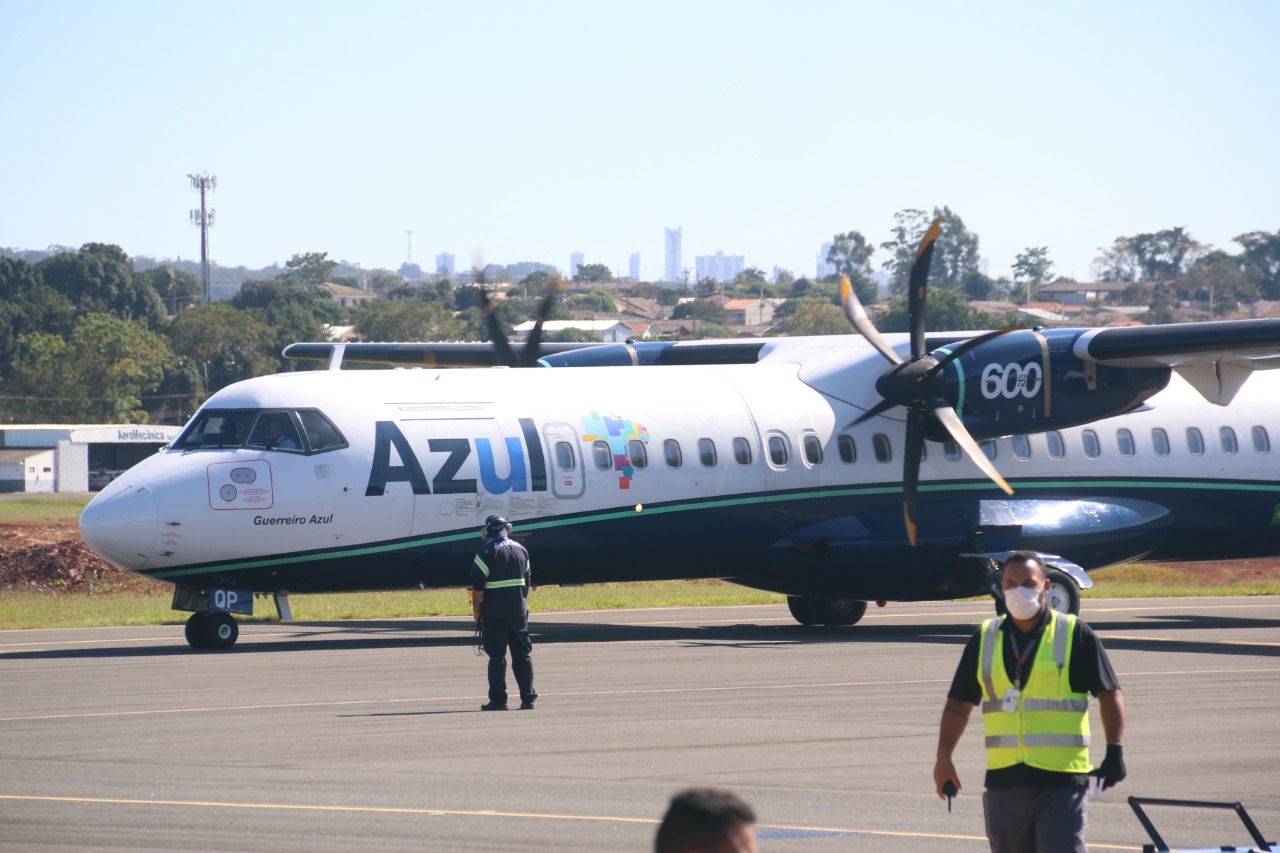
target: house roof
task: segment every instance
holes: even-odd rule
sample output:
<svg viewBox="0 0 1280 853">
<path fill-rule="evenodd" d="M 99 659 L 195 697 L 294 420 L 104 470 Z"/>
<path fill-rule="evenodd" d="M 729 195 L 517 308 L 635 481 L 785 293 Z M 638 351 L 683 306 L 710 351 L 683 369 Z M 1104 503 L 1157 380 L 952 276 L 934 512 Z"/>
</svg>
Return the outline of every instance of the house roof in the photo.
<svg viewBox="0 0 1280 853">
<path fill-rule="evenodd" d="M 629 325 L 617 320 L 569 320 L 565 321 L 546 321 L 541 325 L 544 333 L 563 331 L 567 329 L 576 329 L 594 332 L 604 332 L 621 325 Z M 513 327 L 514 331 L 518 333 L 527 333 L 532 331 L 536 321 L 527 321 Z"/>
<path fill-rule="evenodd" d="M 1067 282 L 1055 282 L 1050 284 L 1043 285 L 1036 289 L 1037 294 L 1050 293 L 1121 292 L 1136 283 L 1134 282 L 1097 282 L 1089 283 Z"/>
<path fill-rule="evenodd" d="M 372 298 L 377 298 L 376 294 L 361 289 L 333 283 L 326 283 L 319 285 L 334 297 L 361 298 L 367 299 Z"/>
</svg>

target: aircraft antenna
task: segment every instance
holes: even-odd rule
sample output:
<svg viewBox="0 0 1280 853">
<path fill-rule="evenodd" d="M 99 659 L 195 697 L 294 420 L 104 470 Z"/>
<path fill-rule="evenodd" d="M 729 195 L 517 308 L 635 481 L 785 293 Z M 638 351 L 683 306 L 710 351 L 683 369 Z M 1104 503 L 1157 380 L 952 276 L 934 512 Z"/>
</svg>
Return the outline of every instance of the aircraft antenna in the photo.
<svg viewBox="0 0 1280 853">
<path fill-rule="evenodd" d="M 191 210 L 190 215 L 192 223 L 201 229 L 201 266 L 202 288 L 201 305 L 208 306 L 211 300 L 210 265 L 208 254 L 208 229 L 213 226 L 217 211 L 208 209 L 206 201 L 207 193 L 217 188 L 217 176 L 206 173 L 188 174 L 193 189 L 200 193 L 200 210 Z"/>
</svg>

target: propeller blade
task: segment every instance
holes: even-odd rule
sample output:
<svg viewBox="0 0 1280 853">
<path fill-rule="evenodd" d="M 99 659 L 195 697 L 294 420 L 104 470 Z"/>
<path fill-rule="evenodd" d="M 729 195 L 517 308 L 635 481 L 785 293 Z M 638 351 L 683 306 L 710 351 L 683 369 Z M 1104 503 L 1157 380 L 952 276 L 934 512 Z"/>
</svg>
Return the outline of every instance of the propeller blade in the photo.
<svg viewBox="0 0 1280 853">
<path fill-rule="evenodd" d="M 933 407 L 932 412 L 946 429 L 952 438 L 972 461 L 998 486 L 1007 494 L 1012 495 L 1014 491 L 994 467 L 965 428 L 959 416 L 948 405 L 942 404 Z"/>
<path fill-rule="evenodd" d="M 846 430 L 850 427 L 858 425 L 871 418 L 876 417 L 893 408 L 898 404 L 886 399 L 882 399 L 879 403 L 846 426 Z"/>
<path fill-rule="evenodd" d="M 931 378 L 943 369 L 947 364 L 986 342 L 1012 332 L 1025 330 L 1027 327 L 1015 325 L 991 332 L 965 341 L 949 352 L 924 374 L 925 379 Z"/>
<path fill-rule="evenodd" d="M 496 359 L 499 364 L 511 367 L 518 367 L 518 361 L 507 339 L 497 315 L 497 303 L 491 299 L 487 290 L 481 286 L 480 292 L 482 304 L 481 308 L 484 319 L 494 346 Z"/>
<path fill-rule="evenodd" d="M 914 547 L 917 542 L 916 505 L 921 457 L 923 449 L 928 414 L 923 409 L 911 408 L 908 415 L 904 453 L 903 498 L 904 519 L 909 542 Z"/>
<path fill-rule="evenodd" d="M 925 316 L 928 275 L 936 241 L 940 233 L 942 219 L 938 216 L 932 223 L 922 240 L 911 268 L 909 278 L 909 290 L 908 313 L 912 358 L 917 359 L 925 354 Z"/>
<path fill-rule="evenodd" d="M 552 285 L 541 302 L 537 311 L 534 326 L 526 340 L 520 360 L 519 367 L 535 367 L 540 356 L 540 348 L 542 336 L 543 324 L 553 309 L 557 296 L 556 289 Z"/>
<path fill-rule="evenodd" d="M 888 344 L 872 323 L 854 292 L 847 276 L 842 276 L 840 294 L 842 304 L 847 317 L 856 329 L 892 364 L 900 364 L 904 361 Z"/>
</svg>

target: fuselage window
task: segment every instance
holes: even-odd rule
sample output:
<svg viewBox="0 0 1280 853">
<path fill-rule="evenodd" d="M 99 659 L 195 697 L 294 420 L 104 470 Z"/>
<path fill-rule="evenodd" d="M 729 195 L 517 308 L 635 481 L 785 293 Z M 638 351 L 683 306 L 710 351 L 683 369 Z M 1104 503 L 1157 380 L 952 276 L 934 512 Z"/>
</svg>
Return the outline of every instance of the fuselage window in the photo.
<svg viewBox="0 0 1280 853">
<path fill-rule="evenodd" d="M 1131 431 L 1127 429 L 1118 429 L 1116 435 L 1118 448 L 1121 456 L 1128 457 L 1134 456 L 1135 452 L 1135 443 Z"/>
<path fill-rule="evenodd" d="M 1065 455 L 1065 443 L 1062 434 L 1057 430 L 1046 432 L 1046 439 L 1049 456 L 1054 459 L 1062 459 Z"/>
<path fill-rule="evenodd" d="M 262 413 L 258 418 L 247 441 L 245 446 L 270 450 L 275 450 L 299 452 L 303 449 L 299 439 L 296 427 L 289 413 L 282 411 Z"/>
<path fill-rule="evenodd" d="M 1192 455 L 1202 455 L 1205 450 L 1204 440 L 1201 431 L 1195 427 L 1191 427 L 1186 429 L 1186 438 L 1189 451 Z"/>
<path fill-rule="evenodd" d="M 943 443 L 945 458 L 951 461 L 958 461 L 961 457 L 961 451 L 959 446 L 956 442 L 948 440 Z"/>
<path fill-rule="evenodd" d="M 1097 433 L 1093 430 L 1087 429 L 1082 432 L 1081 438 L 1085 456 L 1089 458 L 1098 458 L 1101 453 L 1101 448 L 1099 439 Z"/>
<path fill-rule="evenodd" d="M 1155 452 L 1158 456 L 1169 456 L 1171 449 L 1170 442 L 1166 431 L 1162 428 L 1157 427 L 1152 429 L 1152 439 Z"/>
<path fill-rule="evenodd" d="M 747 439 L 742 437 L 737 437 L 733 439 L 733 449 L 736 462 L 741 466 L 746 466 L 751 464 L 752 459 L 751 446 Z"/>
<path fill-rule="evenodd" d="M 701 463 L 706 467 L 714 467 L 717 463 L 717 453 L 714 441 L 709 438 L 701 438 L 698 443 Z"/>
<path fill-rule="evenodd" d="M 1011 440 L 1013 453 L 1016 458 L 1022 460 L 1030 459 L 1031 454 L 1031 447 L 1029 437 L 1025 435 L 1014 435 Z"/>
<path fill-rule="evenodd" d="M 892 457 L 891 445 L 888 437 L 885 434 L 877 433 L 873 435 L 873 451 L 878 462 L 887 463 L 891 461 Z"/>
<path fill-rule="evenodd" d="M 781 435 L 769 435 L 767 441 L 768 450 L 771 463 L 775 466 L 780 467 L 785 467 L 788 463 L 789 455 L 787 442 Z"/>
<path fill-rule="evenodd" d="M 613 460 L 611 451 L 607 441 L 598 440 L 593 442 L 592 449 L 595 466 L 600 470 L 608 470 L 613 468 Z"/>
<path fill-rule="evenodd" d="M 346 440 L 328 418 L 318 410 L 310 409 L 304 409 L 297 412 L 305 435 L 313 453 L 338 449 L 348 446 Z"/>
<path fill-rule="evenodd" d="M 1238 443 L 1236 434 L 1233 428 L 1229 426 L 1225 426 L 1220 428 L 1219 434 L 1221 447 L 1224 453 L 1228 455 L 1233 455 L 1237 453 L 1238 449 Z"/>
<path fill-rule="evenodd" d="M 561 441 L 556 443 L 556 453 L 557 463 L 561 471 L 570 472 L 576 469 L 576 460 L 573 447 L 569 442 Z"/>
<path fill-rule="evenodd" d="M 806 461 L 811 465 L 815 465 L 820 464 L 823 460 L 823 451 L 821 442 L 816 435 L 806 434 L 803 438 L 803 447 Z"/>
<path fill-rule="evenodd" d="M 1254 426 L 1251 431 L 1252 439 L 1254 448 L 1257 453 L 1262 454 L 1269 453 L 1270 445 L 1268 432 L 1264 426 Z"/>
<path fill-rule="evenodd" d="M 841 461 L 847 464 L 855 463 L 857 456 L 855 443 L 853 438 L 848 435 L 842 434 L 838 436 L 837 445 L 839 454 Z"/>
<path fill-rule="evenodd" d="M 647 467 L 647 449 L 644 442 L 638 439 L 634 439 L 628 442 L 628 454 L 632 467 L 636 469 L 642 469 Z"/>
<path fill-rule="evenodd" d="M 985 439 L 979 442 L 979 447 L 988 458 L 989 459 L 994 461 L 997 457 L 997 446 L 995 440 L 991 439 Z"/>
<path fill-rule="evenodd" d="M 671 439 L 664 440 L 664 452 L 666 464 L 670 468 L 679 468 L 682 464 L 682 452 L 678 441 Z"/>
</svg>

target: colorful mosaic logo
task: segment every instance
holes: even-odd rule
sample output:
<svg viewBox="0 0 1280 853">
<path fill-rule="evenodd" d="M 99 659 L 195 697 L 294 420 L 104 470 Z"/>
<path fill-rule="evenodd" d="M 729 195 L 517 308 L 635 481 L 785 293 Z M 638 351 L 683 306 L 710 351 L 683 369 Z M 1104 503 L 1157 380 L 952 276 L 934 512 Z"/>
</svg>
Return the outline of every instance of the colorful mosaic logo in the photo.
<svg viewBox="0 0 1280 853">
<path fill-rule="evenodd" d="M 611 413 L 602 418 L 597 411 L 592 411 L 589 417 L 581 418 L 584 442 L 590 444 L 600 441 L 607 443 L 614 470 L 620 472 L 619 489 L 629 489 L 634 470 L 628 452 L 628 442 L 635 440 L 648 444 L 650 436 L 647 428 L 628 419 L 622 419 Z"/>
</svg>

